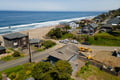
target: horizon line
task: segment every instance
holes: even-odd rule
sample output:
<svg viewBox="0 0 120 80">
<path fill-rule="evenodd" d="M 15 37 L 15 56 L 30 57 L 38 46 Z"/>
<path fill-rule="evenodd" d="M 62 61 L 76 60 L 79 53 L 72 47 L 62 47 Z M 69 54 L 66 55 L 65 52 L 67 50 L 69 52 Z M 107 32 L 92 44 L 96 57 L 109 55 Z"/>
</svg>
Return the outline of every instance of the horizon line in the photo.
<svg viewBox="0 0 120 80">
<path fill-rule="evenodd" d="M 97 11 L 88 11 L 90 10 L 86 11 L 63 11 L 65 10 L 61 11 L 53 11 L 47 10 L 49 11 L 45 10 L 0 10 L 1 11 L 18 11 L 19 13 L 19 11 L 23 12 L 21 11 L 26 12 L 106 12 L 110 10 Z"/>
</svg>

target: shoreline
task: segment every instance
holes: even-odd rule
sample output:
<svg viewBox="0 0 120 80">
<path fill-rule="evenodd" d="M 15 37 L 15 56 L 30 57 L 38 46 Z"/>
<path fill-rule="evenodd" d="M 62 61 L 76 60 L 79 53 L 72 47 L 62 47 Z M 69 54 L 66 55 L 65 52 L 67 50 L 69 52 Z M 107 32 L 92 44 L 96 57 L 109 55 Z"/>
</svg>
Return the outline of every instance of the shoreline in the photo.
<svg viewBox="0 0 120 80">
<path fill-rule="evenodd" d="M 43 37 L 53 28 L 55 28 L 56 25 L 52 26 L 41 27 L 34 29 L 23 31 L 17 31 L 24 34 L 27 34 L 29 31 L 29 37 L 31 38 L 44 39 Z M 2 41 L 2 46 L 4 46 L 4 42 L 1 34 L 0 36 L 0 41 Z"/>
<path fill-rule="evenodd" d="M 46 23 L 46 26 L 44 25 L 42 26 L 43 23 L 34 23 L 34 24 L 41 24 L 38 26 L 36 28 L 34 27 L 34 28 L 31 28 L 31 27 L 30 28 L 28 27 L 28 29 L 26 29 L 26 27 L 25 27 L 25 30 L 22 31 L 16 31 L 11 33 L 20 32 L 20 33 L 27 34 L 29 32 L 29 36 L 30 38 L 36 38 L 36 39 L 45 39 L 43 38 L 52 28 L 55 28 L 56 25 L 59 25 L 60 22 L 70 22 L 70 21 L 75 21 L 75 20 L 89 19 L 89 20 L 93 19 L 95 16 L 87 16 L 88 17 L 72 18 L 72 19 L 64 19 L 64 20 L 50 21 L 51 24 L 49 24 L 49 22 L 43 22 Z M 2 46 L 4 46 L 4 41 L 3 41 L 2 35 L 5 35 L 5 34 L 2 34 L 0 35 L 0 41 L 2 41 Z M 29 25 L 33 25 L 33 24 L 29 24 Z M 6 34 L 9 34 L 9 33 L 6 33 Z M 12 27 L 14 28 L 15 26 Z M 23 26 L 23 25 L 20 25 Z M 48 23 L 48 24 L 47 24 Z M 49 24 L 49 25 L 48 24 Z M 24 28 L 24 27 L 23 27 Z"/>
<path fill-rule="evenodd" d="M 96 16 L 86 16 L 82 17 L 74 18 L 65 19 L 50 21 L 43 22 L 35 23 L 26 24 L 16 25 L 12 26 L 0 27 L 0 35 L 9 34 L 7 33 L 15 32 L 19 32 L 23 31 L 30 30 L 42 27 L 47 27 L 51 26 L 58 25 L 62 22 L 68 22 L 75 21 L 79 21 L 83 19 L 91 19 L 95 17 Z"/>
</svg>

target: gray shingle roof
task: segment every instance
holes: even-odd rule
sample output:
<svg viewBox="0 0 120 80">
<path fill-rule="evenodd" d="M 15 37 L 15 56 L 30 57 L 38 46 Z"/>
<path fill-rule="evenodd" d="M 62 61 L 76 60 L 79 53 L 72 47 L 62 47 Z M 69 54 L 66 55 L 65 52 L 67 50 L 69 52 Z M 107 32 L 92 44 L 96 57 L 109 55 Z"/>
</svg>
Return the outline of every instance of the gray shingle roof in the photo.
<svg viewBox="0 0 120 80">
<path fill-rule="evenodd" d="M 29 40 L 31 45 L 32 44 L 40 43 L 40 40 L 38 39 L 31 39 Z"/>
<path fill-rule="evenodd" d="M 50 53 L 49 54 L 49 55 L 59 59 L 62 60 L 68 60 L 75 55 L 76 55 L 79 50 L 79 48 L 72 44 L 67 44 L 69 45 L 65 45 L 65 46 L 54 51 Z"/>
<path fill-rule="evenodd" d="M 6 47 L 0 46 L 0 50 L 4 50 L 5 48 Z"/>
<path fill-rule="evenodd" d="M 88 24 L 94 28 L 96 28 L 98 25 L 94 23 L 90 23 L 92 24 Z"/>
<path fill-rule="evenodd" d="M 118 24 L 120 22 L 120 18 L 116 18 L 118 17 L 114 18 L 108 21 L 107 23 L 110 24 Z"/>
<path fill-rule="evenodd" d="M 4 35 L 3 36 L 4 38 L 11 39 L 16 39 L 28 36 L 25 34 L 20 33 L 16 32 L 17 33 L 12 33 Z"/>
<path fill-rule="evenodd" d="M 111 27 L 112 29 L 112 25 L 110 24 L 105 24 L 100 27 Z"/>
</svg>

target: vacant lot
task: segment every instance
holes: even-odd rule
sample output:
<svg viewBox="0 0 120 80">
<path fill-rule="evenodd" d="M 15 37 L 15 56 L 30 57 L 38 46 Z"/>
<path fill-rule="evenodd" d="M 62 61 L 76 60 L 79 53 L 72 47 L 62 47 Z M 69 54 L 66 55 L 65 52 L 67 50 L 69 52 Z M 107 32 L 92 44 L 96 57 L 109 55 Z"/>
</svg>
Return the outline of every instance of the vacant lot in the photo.
<svg viewBox="0 0 120 80">
<path fill-rule="evenodd" d="M 107 65 L 109 65 L 115 67 L 120 67 L 120 58 L 118 57 L 112 56 L 112 52 L 110 51 L 106 51 L 100 50 L 102 51 L 95 51 L 96 56 L 95 54 L 94 59 L 103 63 Z"/>
</svg>

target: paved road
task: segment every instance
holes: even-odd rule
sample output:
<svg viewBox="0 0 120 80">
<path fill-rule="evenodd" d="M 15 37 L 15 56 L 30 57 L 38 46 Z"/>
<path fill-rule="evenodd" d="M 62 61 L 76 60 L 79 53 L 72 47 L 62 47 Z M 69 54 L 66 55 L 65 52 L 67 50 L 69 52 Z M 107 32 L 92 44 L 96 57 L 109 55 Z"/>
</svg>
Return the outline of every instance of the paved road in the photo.
<svg viewBox="0 0 120 80">
<path fill-rule="evenodd" d="M 0 63 L 0 71 L 4 70 L 5 69 L 19 65 L 21 65 L 25 63 L 29 62 L 29 56 L 27 56 L 16 60 L 8 61 L 10 62 Z M 61 46 L 57 45 L 55 47 L 48 49 L 42 52 L 34 53 L 32 56 L 32 60 L 36 61 L 40 61 L 41 60 L 47 56 L 48 56 L 48 53 L 55 50 Z"/>
</svg>

